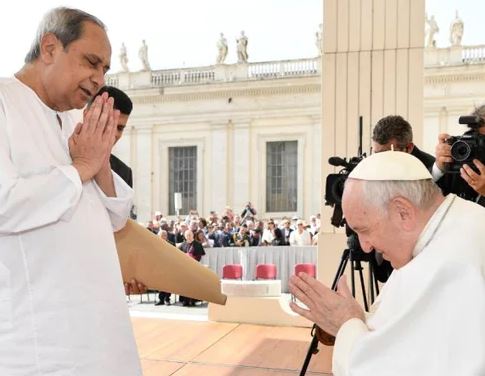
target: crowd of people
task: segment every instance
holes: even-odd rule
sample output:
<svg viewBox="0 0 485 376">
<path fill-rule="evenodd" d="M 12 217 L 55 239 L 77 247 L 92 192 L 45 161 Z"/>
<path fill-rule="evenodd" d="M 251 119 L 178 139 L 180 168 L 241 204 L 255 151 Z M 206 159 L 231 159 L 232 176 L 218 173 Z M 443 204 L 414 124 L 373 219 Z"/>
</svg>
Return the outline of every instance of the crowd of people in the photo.
<svg viewBox="0 0 485 376">
<path fill-rule="evenodd" d="M 272 219 L 266 220 L 258 219 L 256 210 L 249 201 L 238 216 L 228 205 L 221 215 L 211 210 L 207 218 L 200 216 L 196 210 L 192 210 L 183 218 L 171 219 L 163 215 L 160 211 L 156 211 L 152 219 L 146 224 L 146 228 L 164 240 L 175 246 L 192 258 L 199 262 L 205 254 L 205 248 L 220 247 L 296 246 L 316 245 L 320 226 L 320 215 L 312 215 L 308 224 L 298 217 L 282 218 L 278 223 Z M 155 305 L 171 305 L 171 293 L 160 291 Z M 196 306 L 197 300 L 181 296 L 179 300 L 185 306 Z"/>
<path fill-rule="evenodd" d="M 201 244 L 204 248 L 217 247 L 279 246 L 301 246 L 316 245 L 318 240 L 318 233 L 320 226 L 320 214 L 312 215 L 308 222 L 296 216 L 291 218 L 283 217 L 279 222 L 272 219 L 258 219 L 257 212 L 249 201 L 240 214 L 235 214 L 231 208 L 227 206 L 221 216 L 213 210 L 207 217 L 201 217 L 196 210 L 190 210 L 188 215 L 184 218 L 172 219 L 167 218 L 159 211 L 155 212 L 152 220 L 145 225 L 148 229 L 174 245 L 179 246 L 185 241 L 187 232 L 191 232 L 196 242 Z"/>
</svg>

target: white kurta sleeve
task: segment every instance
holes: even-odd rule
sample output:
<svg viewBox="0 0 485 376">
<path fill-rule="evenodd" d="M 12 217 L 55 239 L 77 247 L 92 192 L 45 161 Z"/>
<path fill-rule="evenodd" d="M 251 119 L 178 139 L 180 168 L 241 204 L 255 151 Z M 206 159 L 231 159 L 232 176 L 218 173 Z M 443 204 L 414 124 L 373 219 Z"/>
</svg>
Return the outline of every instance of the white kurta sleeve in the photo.
<svg viewBox="0 0 485 376">
<path fill-rule="evenodd" d="M 349 375 L 349 364 L 350 354 L 355 343 L 358 340 L 366 334 L 369 330 L 366 324 L 362 320 L 354 318 L 349 320 L 342 326 L 337 334 L 333 353 L 332 366 L 333 374 L 336 376 L 342 376 Z"/>
<path fill-rule="evenodd" d="M 21 175 L 11 160 L 11 151 L 5 127 L 6 120 L 3 112 L 0 108 L 0 236 L 29 230 L 50 224 L 60 220 L 69 220 L 80 198 L 82 190 L 82 184 L 77 170 L 70 165 L 60 166 L 55 166 L 40 172 L 27 175 Z"/>
<path fill-rule="evenodd" d="M 111 220 L 112 226 L 114 232 L 121 230 L 125 225 L 131 209 L 133 200 L 133 190 L 114 172 L 112 172 L 115 189 L 116 193 L 116 197 L 108 197 L 94 181 L 93 182 L 104 205 L 107 210 Z"/>
</svg>

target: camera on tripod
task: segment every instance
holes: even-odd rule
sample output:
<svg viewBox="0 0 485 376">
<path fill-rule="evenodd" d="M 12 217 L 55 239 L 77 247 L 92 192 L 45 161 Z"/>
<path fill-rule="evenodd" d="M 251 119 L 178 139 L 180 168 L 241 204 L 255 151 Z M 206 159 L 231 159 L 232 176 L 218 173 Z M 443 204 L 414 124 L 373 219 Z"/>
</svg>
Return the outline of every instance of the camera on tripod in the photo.
<svg viewBox="0 0 485 376">
<path fill-rule="evenodd" d="M 337 167 L 342 166 L 343 168 L 337 173 L 333 174 L 329 174 L 326 179 L 325 201 L 325 205 L 332 206 L 336 204 L 341 204 L 343 192 L 345 181 L 350 173 L 358 164 L 363 158 L 363 156 L 353 157 L 348 160 L 348 162 L 346 158 L 342 158 L 334 156 L 329 158 L 328 162 L 333 166 Z"/>
<path fill-rule="evenodd" d="M 458 123 L 467 125 L 472 131 L 461 136 L 454 136 L 450 137 L 446 140 L 449 145 L 451 145 L 451 155 L 453 162 L 449 163 L 447 167 L 447 173 L 459 173 L 464 164 L 468 165 L 478 173 L 478 171 L 473 163 L 474 158 L 480 160 L 480 162 L 485 163 L 485 135 L 480 134 L 477 129 L 484 125 L 482 119 L 477 116 L 461 116 Z"/>
<path fill-rule="evenodd" d="M 357 234 L 348 226 L 343 216 L 342 207 L 342 197 L 346 179 L 350 173 L 363 159 L 366 155 L 364 154 L 356 157 L 353 157 L 348 160 L 346 158 L 334 157 L 329 158 L 329 164 L 338 167 L 344 167 L 337 173 L 328 175 L 326 179 L 325 205 L 332 206 L 334 209 L 331 219 L 331 224 L 335 227 L 345 227 L 345 231 L 347 238 L 347 244 L 349 249 L 352 253 L 354 259 L 364 261 L 369 261 L 371 256 L 363 251 L 360 245 Z"/>
</svg>

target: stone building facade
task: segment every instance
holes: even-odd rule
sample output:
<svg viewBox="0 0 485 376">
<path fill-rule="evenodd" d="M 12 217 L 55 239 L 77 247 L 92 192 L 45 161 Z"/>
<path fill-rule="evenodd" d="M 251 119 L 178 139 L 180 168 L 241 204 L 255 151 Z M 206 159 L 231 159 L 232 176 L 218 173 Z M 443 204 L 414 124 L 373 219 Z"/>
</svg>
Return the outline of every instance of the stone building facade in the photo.
<svg viewBox="0 0 485 376">
<path fill-rule="evenodd" d="M 107 82 L 126 91 L 134 101 L 134 109 L 124 136 L 114 152 L 134 169 L 136 195 L 135 200 L 139 221 L 149 220 L 154 211 L 159 210 L 166 215 L 176 215 L 174 192 L 182 192 L 182 206 L 179 215 L 196 208 L 201 215 L 207 215 L 212 210 L 221 212 L 227 204 L 238 213 L 250 200 L 263 218 L 295 216 L 306 218 L 320 211 L 325 178 L 322 174 L 321 93 L 321 57 L 307 59 L 239 64 L 140 72 L 124 72 L 108 76 Z M 485 46 L 458 47 L 442 48 L 427 47 L 424 52 L 424 117 L 422 125 L 423 133 L 416 136 L 424 150 L 433 153 L 438 133 L 460 134 L 464 129 L 456 125 L 458 116 L 471 112 L 474 106 L 485 102 Z M 369 151 L 371 124 L 364 124 L 364 151 Z M 348 154 L 340 157 L 353 157 L 358 150 L 348 150 Z M 346 120 L 357 128 L 358 118 Z"/>
</svg>

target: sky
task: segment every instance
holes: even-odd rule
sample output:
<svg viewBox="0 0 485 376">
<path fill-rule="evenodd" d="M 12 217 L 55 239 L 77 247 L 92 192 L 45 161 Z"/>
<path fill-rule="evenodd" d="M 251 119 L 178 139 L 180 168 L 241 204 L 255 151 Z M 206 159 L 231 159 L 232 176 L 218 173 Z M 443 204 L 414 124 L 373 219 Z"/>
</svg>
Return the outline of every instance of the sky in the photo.
<svg viewBox="0 0 485 376">
<path fill-rule="evenodd" d="M 215 63 L 219 33 L 224 33 L 229 45 L 229 51 L 226 63 L 236 63 L 236 39 L 243 29 L 249 40 L 248 49 L 250 62 L 316 57 L 315 34 L 323 18 L 323 0 L 143 0 L 122 2 L 92 0 L 74 1 L 43 0 L 39 1 L 17 0 L 9 2 L 8 9 L 5 5 L 0 15 L 0 32 L 3 50 L 0 66 L 0 76 L 10 76 L 22 66 L 24 57 L 32 42 L 39 21 L 46 11 L 57 6 L 77 7 L 95 15 L 107 25 L 113 51 L 111 72 L 120 71 L 118 56 L 122 41 L 126 44 L 129 60 L 128 65 L 131 71 L 141 70 L 141 63 L 138 58 L 138 50 L 143 39 L 147 41 L 150 64 L 153 70 L 211 65 Z M 440 31 L 436 36 L 438 48 L 448 46 L 449 27 L 457 8 L 464 23 L 463 45 L 485 44 L 485 34 L 481 29 L 480 17 L 485 13 L 485 0 L 426 0 L 427 15 L 435 15 Z"/>
</svg>

